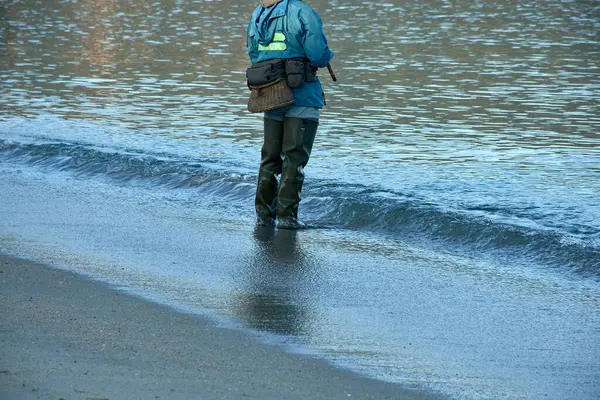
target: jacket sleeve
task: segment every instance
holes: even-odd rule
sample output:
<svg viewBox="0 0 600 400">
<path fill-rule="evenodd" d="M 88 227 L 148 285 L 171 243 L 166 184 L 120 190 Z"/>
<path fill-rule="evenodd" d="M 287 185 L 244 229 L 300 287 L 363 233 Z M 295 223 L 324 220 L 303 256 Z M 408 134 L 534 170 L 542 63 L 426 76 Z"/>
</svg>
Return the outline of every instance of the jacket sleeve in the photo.
<svg viewBox="0 0 600 400">
<path fill-rule="evenodd" d="M 258 51 L 256 43 L 251 33 L 251 23 L 249 23 L 247 31 L 247 49 L 251 64 L 255 64 L 257 59 L 258 59 Z"/>
<path fill-rule="evenodd" d="M 333 51 L 329 49 L 326 37 L 324 33 L 321 18 L 312 10 L 305 10 L 299 14 L 304 32 L 303 43 L 302 43 L 307 57 L 314 67 L 326 67 L 334 55 Z"/>
<path fill-rule="evenodd" d="M 254 11 L 248 23 L 247 30 L 247 49 L 251 64 L 255 64 L 257 61 L 259 56 L 258 45 L 258 40 L 255 22 L 260 15 L 262 11 L 262 6 L 258 5 Z"/>
</svg>

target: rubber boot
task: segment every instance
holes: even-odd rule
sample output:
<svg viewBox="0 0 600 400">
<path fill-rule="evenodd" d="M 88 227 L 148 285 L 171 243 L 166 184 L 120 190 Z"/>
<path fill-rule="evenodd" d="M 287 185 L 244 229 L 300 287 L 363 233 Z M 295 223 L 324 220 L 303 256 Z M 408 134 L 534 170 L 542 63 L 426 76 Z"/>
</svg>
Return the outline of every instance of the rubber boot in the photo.
<svg viewBox="0 0 600 400">
<path fill-rule="evenodd" d="M 278 189 L 277 176 L 282 172 L 282 146 L 284 127 L 284 122 L 268 118 L 264 118 L 264 140 L 261 152 L 261 162 L 258 176 L 258 180 L 255 201 L 255 208 L 257 216 L 257 225 L 270 226 L 274 225 Z"/>
<path fill-rule="evenodd" d="M 317 120 L 305 119 L 286 117 L 284 120 L 284 130 L 282 148 L 283 158 L 281 182 L 277 199 L 276 215 L 277 219 L 277 227 L 281 229 L 299 229 L 307 227 L 298 220 L 298 207 L 301 200 L 300 196 L 304 179 L 304 168 L 308 162 L 312 148 L 319 123 Z"/>
</svg>

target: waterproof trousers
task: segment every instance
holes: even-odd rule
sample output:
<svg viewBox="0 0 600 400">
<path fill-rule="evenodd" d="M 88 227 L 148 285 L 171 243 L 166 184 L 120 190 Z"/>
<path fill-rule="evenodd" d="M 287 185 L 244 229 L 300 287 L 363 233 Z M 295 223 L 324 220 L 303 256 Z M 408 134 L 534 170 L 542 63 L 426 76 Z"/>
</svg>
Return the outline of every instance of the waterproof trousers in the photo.
<svg viewBox="0 0 600 400">
<path fill-rule="evenodd" d="M 261 160 L 255 202 L 255 208 L 259 220 L 265 221 L 272 219 L 297 221 L 298 215 L 298 206 L 301 200 L 300 196 L 304 179 L 304 168 L 308 162 L 319 123 L 317 120 L 285 117 L 283 121 L 268 118 L 264 118 L 264 140 L 261 152 Z M 279 185 L 277 179 L 277 175 L 281 175 Z"/>
</svg>

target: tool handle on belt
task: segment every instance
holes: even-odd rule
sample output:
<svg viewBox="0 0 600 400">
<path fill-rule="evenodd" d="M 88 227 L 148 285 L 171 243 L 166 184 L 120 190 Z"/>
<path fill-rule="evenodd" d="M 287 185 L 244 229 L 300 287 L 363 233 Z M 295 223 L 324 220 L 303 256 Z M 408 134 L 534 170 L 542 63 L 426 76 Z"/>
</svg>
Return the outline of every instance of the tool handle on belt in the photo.
<svg viewBox="0 0 600 400">
<path fill-rule="evenodd" d="M 330 62 L 327 66 L 327 68 L 332 79 L 335 83 L 337 80 L 337 78 L 332 68 Z"/>
</svg>

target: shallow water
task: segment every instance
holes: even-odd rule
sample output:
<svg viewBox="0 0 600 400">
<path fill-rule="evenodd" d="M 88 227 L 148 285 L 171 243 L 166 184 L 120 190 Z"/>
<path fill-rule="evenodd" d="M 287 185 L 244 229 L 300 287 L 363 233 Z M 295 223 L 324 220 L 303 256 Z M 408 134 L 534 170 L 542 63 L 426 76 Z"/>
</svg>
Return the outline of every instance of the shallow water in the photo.
<svg viewBox="0 0 600 400">
<path fill-rule="evenodd" d="M 533 395 L 560 393 L 566 398 L 592 398 L 599 366 L 585 357 L 599 358 L 598 285 L 600 274 L 600 109 L 600 3 L 594 1 L 509 2 L 455 4 L 446 0 L 372 4 L 354 1 L 310 1 L 323 18 L 335 58 L 332 63 L 340 82 L 334 83 L 322 72 L 327 101 L 308 172 L 301 214 L 316 230 L 311 230 L 309 263 L 340 293 L 329 292 L 339 303 L 329 304 L 320 293 L 315 321 L 307 331 L 292 315 L 316 315 L 303 307 L 311 293 L 310 285 L 271 284 L 256 278 L 221 285 L 214 296 L 219 305 L 201 304 L 202 310 L 228 310 L 220 314 L 243 321 L 243 325 L 311 343 L 311 350 L 332 356 L 337 348 L 355 349 L 347 364 L 373 375 L 400 382 L 425 381 L 458 398 L 477 397 L 529 398 Z M 254 4 L 198 1 L 48 1 L 8 0 L 0 4 L 0 165 L 7 177 L 3 191 L 17 193 L 19 170 L 25 183 L 41 172 L 54 186 L 74 177 L 104 192 L 132 190 L 121 201 L 165 206 L 163 196 L 146 196 L 149 191 L 176 197 L 177 211 L 183 214 L 204 210 L 236 225 L 251 225 L 253 193 L 261 140 L 261 117 L 247 113 L 245 26 Z M 499 377 L 516 376 L 517 340 L 529 336 L 527 320 L 540 318 L 539 329 L 562 332 L 552 337 L 548 358 L 528 347 L 523 375 L 532 379 L 538 361 L 558 361 L 561 355 L 589 370 L 578 369 L 548 386 L 509 385 Z M 80 236 L 98 244 L 95 250 L 63 230 L 32 231 L 12 213 L 0 226 L 4 238 L 17 234 L 47 244 L 66 234 L 63 251 L 109 258 L 110 240 L 101 228 Z M 239 276 L 263 275 L 260 266 L 270 258 L 290 253 L 293 263 L 302 266 L 306 259 L 273 238 L 262 240 L 245 231 L 248 251 L 231 252 Z M 507 311 L 515 328 L 504 327 L 512 346 L 505 356 L 499 334 L 486 331 L 485 321 L 494 321 Z M 184 269 L 177 272 L 194 287 L 214 288 L 220 274 L 206 266 L 201 278 Z M 137 226 L 178 262 L 190 261 L 184 251 L 172 251 L 152 223 Z M 448 323 L 449 335 L 436 344 L 436 336 L 418 339 L 416 331 L 399 329 L 406 320 L 424 332 L 436 332 L 428 323 Z M 449 320 L 423 293 L 449 298 L 463 325 Z M 154 265 L 133 248 L 125 248 L 115 257 L 137 266 Z M 592 346 L 587 356 L 566 343 L 580 324 L 579 342 Z M 396 348 L 407 336 L 416 345 L 409 354 L 414 366 Z M 273 313 L 285 317 L 292 306 L 291 328 L 271 324 Z M 278 303 L 283 295 L 285 305 L 249 315 L 244 309 Z M 455 381 L 438 370 L 438 364 L 463 375 Z M 478 354 L 467 361 L 459 353 L 472 344 Z M 348 269 L 326 256 L 329 250 L 348 261 Z M 525 300 L 533 287 L 546 287 L 537 298 Z M 483 321 L 473 321 L 468 313 L 484 313 Z M 406 267 L 412 271 L 406 279 L 398 271 Z M 504 283 L 494 291 L 490 286 L 497 280 Z M 368 323 L 360 320 L 363 313 L 373 317 Z M 411 293 L 419 302 L 400 296 Z"/>
</svg>

